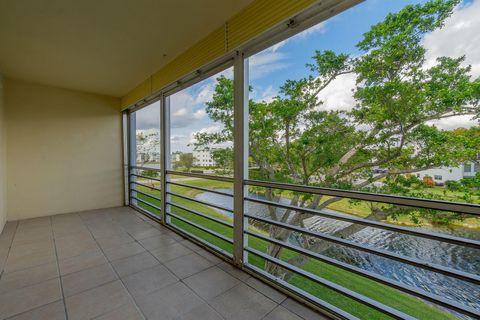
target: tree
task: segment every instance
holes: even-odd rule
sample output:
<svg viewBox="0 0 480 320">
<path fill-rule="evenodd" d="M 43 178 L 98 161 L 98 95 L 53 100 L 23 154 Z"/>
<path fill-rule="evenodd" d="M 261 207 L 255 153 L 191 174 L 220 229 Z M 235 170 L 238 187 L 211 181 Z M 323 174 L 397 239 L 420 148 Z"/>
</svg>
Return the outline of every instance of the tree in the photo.
<svg viewBox="0 0 480 320">
<path fill-rule="evenodd" d="M 179 155 L 179 159 L 176 161 L 175 161 L 173 165 L 176 170 L 180 168 L 184 168 L 187 172 L 189 172 L 193 166 L 195 159 L 192 153 L 180 153 Z"/>
<path fill-rule="evenodd" d="M 393 193 L 411 196 L 433 196 L 425 193 L 425 187 L 417 178 L 406 175 L 440 166 L 456 166 L 475 157 L 480 145 L 473 132 L 478 132 L 478 127 L 461 131 L 447 131 L 428 124 L 432 121 L 463 115 L 479 117 L 480 79 L 472 79 L 470 66 L 462 67 L 465 57 L 439 57 L 433 66 L 425 67 L 425 50 L 421 44 L 423 35 L 441 27 L 459 0 L 432 0 L 422 5 L 409 5 L 397 13 L 389 14 L 384 21 L 372 26 L 356 46 L 362 53 L 358 58 L 329 51 L 316 51 L 312 63 L 307 65 L 310 75 L 297 80 L 287 80 L 281 88 L 280 95 L 270 102 L 249 102 L 250 113 L 249 150 L 250 156 L 256 167 L 256 179 L 384 193 Z M 223 133 L 197 135 L 197 147 L 232 141 L 233 131 L 233 81 L 220 76 L 211 101 L 207 103 L 207 113 L 211 119 L 224 124 Z M 334 80 L 342 74 L 354 74 L 357 80 L 354 95 L 356 102 L 351 111 L 324 111 L 318 95 Z M 385 205 L 371 204 L 371 212 L 365 219 L 377 221 L 408 214 L 415 221 L 421 216 L 433 219 L 459 219 L 461 214 L 441 214 L 432 210 Z M 321 210 L 343 199 L 342 198 L 293 194 L 290 205 Z M 313 216 L 290 210 L 279 212 L 273 206 L 268 208 L 271 219 L 305 227 L 303 221 Z M 300 246 L 321 253 L 330 247 L 330 243 L 303 236 Z M 287 241 L 291 235 L 291 231 L 271 225 L 268 230 L 272 238 Z M 336 237 L 347 237 L 365 228 L 361 225 L 352 224 L 334 233 Z M 287 280 L 292 275 L 267 262 L 266 270 Z M 265 189 L 266 199 L 277 202 L 282 191 Z M 287 262 L 301 267 L 309 258 L 298 254 Z M 267 253 L 274 257 L 281 256 L 282 247 L 271 243 Z"/>
<path fill-rule="evenodd" d="M 219 173 L 224 174 L 228 174 L 232 173 L 233 167 L 233 149 L 231 148 L 218 148 L 211 150 L 212 157 L 215 162 L 219 168 Z"/>
</svg>

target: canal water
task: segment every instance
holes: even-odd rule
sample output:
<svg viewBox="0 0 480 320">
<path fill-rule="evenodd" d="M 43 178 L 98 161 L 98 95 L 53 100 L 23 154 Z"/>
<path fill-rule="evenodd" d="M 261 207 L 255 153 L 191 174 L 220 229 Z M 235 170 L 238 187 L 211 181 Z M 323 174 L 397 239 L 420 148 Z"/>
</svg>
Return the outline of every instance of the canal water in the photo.
<svg viewBox="0 0 480 320">
<path fill-rule="evenodd" d="M 375 273 L 447 298 L 455 300 L 480 311 L 480 286 L 472 284 L 401 263 L 392 260 L 361 252 L 357 250 L 335 245 L 327 249 L 323 254 L 336 259 Z M 480 274 L 480 250 L 465 247 L 436 241 L 375 228 L 368 227 L 346 238 L 362 245 L 387 250 L 399 254 L 420 259 L 475 274 Z M 308 229 L 328 234 L 332 234 L 349 225 L 349 223 L 321 217 L 315 217 L 304 221 Z M 480 231 L 463 228 L 428 228 L 428 230 L 440 233 L 446 233 L 466 238 L 480 240 Z M 200 193 L 195 197 L 199 200 L 219 204 L 226 207 L 232 208 L 232 198 L 210 193 Z M 251 215 L 268 216 L 267 206 L 260 204 L 249 202 L 246 208 Z M 232 189 L 219 189 L 219 191 L 231 193 Z M 288 203 L 288 199 L 281 199 L 280 202 Z M 231 212 L 222 212 L 225 214 L 231 216 Z M 343 214 L 332 210 L 331 213 Z M 283 212 L 277 209 L 279 214 Z M 295 242 L 294 237 L 290 241 Z"/>
</svg>

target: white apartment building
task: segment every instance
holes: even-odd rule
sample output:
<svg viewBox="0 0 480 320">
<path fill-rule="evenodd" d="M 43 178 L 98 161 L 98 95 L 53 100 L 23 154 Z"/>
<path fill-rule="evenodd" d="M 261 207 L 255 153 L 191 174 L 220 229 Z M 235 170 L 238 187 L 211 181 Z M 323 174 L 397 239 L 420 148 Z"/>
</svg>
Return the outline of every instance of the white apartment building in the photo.
<svg viewBox="0 0 480 320">
<path fill-rule="evenodd" d="M 426 176 L 431 176 L 435 183 L 441 185 L 450 180 L 458 181 L 464 178 L 474 177 L 477 172 L 480 172 L 480 161 L 471 161 L 461 165 L 458 167 L 443 167 L 430 169 L 418 172 L 416 175 L 419 179 L 423 179 Z"/>
<path fill-rule="evenodd" d="M 194 166 L 205 167 L 214 167 L 216 166 L 216 162 L 214 160 L 212 156 L 211 150 L 207 150 L 205 149 L 203 150 L 193 151 L 194 162 Z"/>
</svg>

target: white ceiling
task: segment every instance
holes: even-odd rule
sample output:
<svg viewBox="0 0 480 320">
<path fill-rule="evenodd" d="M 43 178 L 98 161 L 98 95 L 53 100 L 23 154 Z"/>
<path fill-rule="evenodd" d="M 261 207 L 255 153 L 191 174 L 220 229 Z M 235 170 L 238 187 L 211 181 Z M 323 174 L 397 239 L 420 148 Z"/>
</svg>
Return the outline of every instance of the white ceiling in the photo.
<svg viewBox="0 0 480 320">
<path fill-rule="evenodd" d="M 25 80 L 60 87 L 115 96 L 122 96 L 166 63 L 221 25 L 229 18 L 253 0 L 0 0 L 0 72 L 7 77 Z"/>
</svg>

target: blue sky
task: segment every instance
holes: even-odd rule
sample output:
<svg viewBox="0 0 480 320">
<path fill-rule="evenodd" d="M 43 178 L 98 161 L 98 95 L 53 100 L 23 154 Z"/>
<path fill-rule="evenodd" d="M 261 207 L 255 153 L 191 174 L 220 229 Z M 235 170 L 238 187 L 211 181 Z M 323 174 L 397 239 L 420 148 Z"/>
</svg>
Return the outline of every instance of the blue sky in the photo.
<svg viewBox="0 0 480 320">
<path fill-rule="evenodd" d="M 286 67 L 277 70 L 265 76 L 257 77 L 254 73 L 251 83 L 256 89 L 266 88 L 272 84 L 276 89 L 287 79 L 296 79 L 305 76 L 306 72 L 305 64 L 311 63 L 315 50 L 332 50 L 338 53 L 346 53 L 352 55 L 357 55 L 360 53 L 355 46 L 362 38 L 363 33 L 369 30 L 370 26 L 383 20 L 388 13 L 401 10 L 405 5 L 415 3 L 422 3 L 426 1 L 387 0 L 368 0 L 338 15 L 333 17 L 322 23 L 322 27 L 310 32 L 307 30 L 295 36 L 277 51 L 284 54 L 284 59 L 277 61 L 284 63 Z"/>
<path fill-rule="evenodd" d="M 305 65 L 310 62 L 315 50 L 332 50 L 338 53 L 346 53 L 354 56 L 360 53 L 354 45 L 362 39 L 363 33 L 369 30 L 370 26 L 382 20 L 388 13 L 398 11 L 407 4 L 422 3 L 427 1 L 397 0 L 368 0 L 322 23 L 255 55 L 250 58 L 250 84 L 254 90 L 251 96 L 254 100 L 268 100 L 278 94 L 279 87 L 288 79 L 298 79 L 307 75 L 308 71 Z M 480 18 L 480 0 L 469 0 L 456 10 L 443 29 L 425 37 L 424 44 L 427 49 L 427 64 L 435 62 L 435 57 L 442 55 L 455 56 L 466 54 L 468 63 L 473 65 L 473 74 L 480 76 Z M 189 151 L 194 148 L 188 145 L 193 142 L 193 133 L 200 131 L 214 131 L 219 129 L 219 125 L 212 122 L 205 113 L 205 102 L 212 98 L 216 75 L 176 94 L 171 97 L 172 110 L 171 151 Z M 349 109 L 354 102 L 350 92 L 354 81 L 354 75 L 337 80 L 328 87 L 321 98 L 325 100 L 325 107 L 332 109 Z M 144 129 L 158 125 L 158 118 L 155 114 L 158 106 L 153 106 L 148 110 L 139 111 L 139 128 Z M 439 124 L 446 127 L 466 126 L 469 119 L 459 119 L 457 123 Z M 228 77 L 232 77 L 232 69 L 221 73 Z"/>
</svg>

